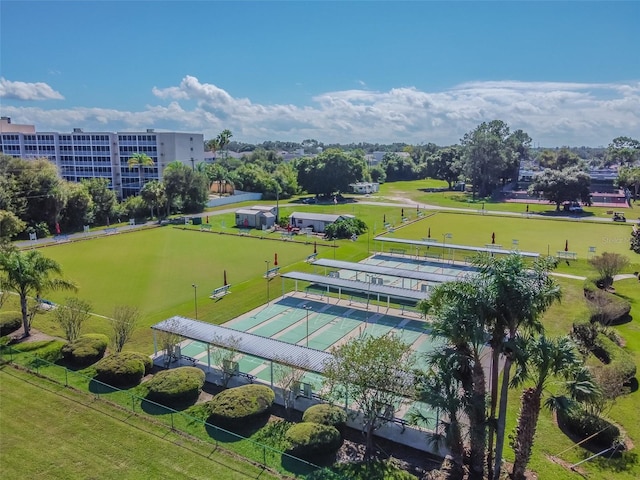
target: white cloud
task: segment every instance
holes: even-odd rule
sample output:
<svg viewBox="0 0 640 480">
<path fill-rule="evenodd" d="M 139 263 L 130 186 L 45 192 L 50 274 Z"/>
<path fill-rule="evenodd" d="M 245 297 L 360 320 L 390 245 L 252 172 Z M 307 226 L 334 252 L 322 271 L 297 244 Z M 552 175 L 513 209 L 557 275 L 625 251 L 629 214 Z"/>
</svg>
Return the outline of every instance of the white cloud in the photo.
<svg viewBox="0 0 640 480">
<path fill-rule="evenodd" d="M 401 87 L 383 91 L 358 89 L 319 93 L 311 98 L 307 106 L 287 104 L 257 104 L 246 98 L 236 98 L 214 84 L 200 82 L 196 77 L 186 75 L 179 85 L 151 89 L 160 102 L 135 112 L 96 108 L 83 108 L 48 110 L 31 107 L 2 107 L 2 114 L 12 116 L 18 123 L 34 123 L 38 130 L 68 130 L 74 127 L 102 130 L 126 130 L 152 128 L 170 130 L 202 132 L 208 139 L 228 127 L 237 140 L 255 142 L 271 139 L 299 141 L 305 138 L 315 138 L 324 142 L 400 142 L 415 143 L 432 142 L 442 145 L 457 143 L 463 135 L 485 120 L 502 119 L 513 129 L 522 129 L 532 137 L 535 143 L 545 146 L 576 145 L 606 145 L 616 136 L 627 135 L 636 138 L 640 129 L 640 83 L 601 84 L 509 81 L 469 82 L 438 92 L 426 92 L 413 87 Z"/>
<path fill-rule="evenodd" d="M 10 81 L 0 76 L 0 98 L 14 99 L 27 101 L 40 100 L 63 100 L 64 98 L 60 93 L 52 89 L 48 84 L 41 82 L 31 83 L 16 81 Z"/>
</svg>

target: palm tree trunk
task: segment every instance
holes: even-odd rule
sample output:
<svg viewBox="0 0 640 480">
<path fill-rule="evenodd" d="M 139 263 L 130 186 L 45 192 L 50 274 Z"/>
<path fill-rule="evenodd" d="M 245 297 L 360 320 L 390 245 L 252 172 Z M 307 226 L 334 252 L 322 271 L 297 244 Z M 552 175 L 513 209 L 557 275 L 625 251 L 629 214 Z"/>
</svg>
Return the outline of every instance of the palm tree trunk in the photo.
<svg viewBox="0 0 640 480">
<path fill-rule="evenodd" d="M 27 298 L 26 294 L 20 293 L 20 300 L 21 312 L 23 321 L 23 325 L 24 335 L 26 337 L 30 336 L 30 328 L 27 307 Z"/>
<path fill-rule="evenodd" d="M 490 412 L 488 424 L 488 440 L 487 457 L 488 477 L 493 478 L 493 453 L 495 429 L 496 417 L 496 411 L 498 395 L 499 363 L 500 349 L 494 346 L 492 348 L 491 376 Z"/>
<path fill-rule="evenodd" d="M 504 443 L 506 423 L 506 415 L 508 395 L 510 375 L 510 371 L 512 364 L 511 356 L 507 354 L 505 359 L 505 363 L 503 371 L 500 399 L 499 412 L 496 428 L 496 441 L 494 465 L 493 478 L 494 480 L 498 480 L 500 476 Z"/>
<path fill-rule="evenodd" d="M 470 431 L 470 479 L 483 479 L 485 470 L 486 436 L 486 391 L 484 371 L 478 357 L 476 357 L 472 371 L 473 381 L 473 389 L 471 398 Z"/>
<path fill-rule="evenodd" d="M 521 409 L 516 430 L 516 437 L 513 446 L 515 453 L 515 459 L 512 474 L 512 480 L 525 480 L 525 470 L 530 458 L 540 410 L 541 398 L 541 390 L 534 388 L 529 388 L 523 391 L 521 402 Z"/>
</svg>

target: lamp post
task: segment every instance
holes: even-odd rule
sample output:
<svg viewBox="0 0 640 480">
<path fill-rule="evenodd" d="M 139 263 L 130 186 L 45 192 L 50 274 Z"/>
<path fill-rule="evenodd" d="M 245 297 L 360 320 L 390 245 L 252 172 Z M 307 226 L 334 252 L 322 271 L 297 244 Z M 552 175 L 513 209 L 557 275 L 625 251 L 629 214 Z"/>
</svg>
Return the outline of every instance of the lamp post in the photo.
<svg viewBox="0 0 640 480">
<path fill-rule="evenodd" d="M 197 284 L 192 284 L 192 286 L 194 289 L 194 297 L 195 313 L 195 317 L 196 321 L 198 319 L 197 300 Z"/>
<path fill-rule="evenodd" d="M 269 284 L 269 268 L 270 264 L 269 260 L 265 260 L 266 266 L 266 271 L 265 276 L 267 284 L 267 303 L 268 305 L 270 301 Z"/>
<path fill-rule="evenodd" d="M 312 308 L 312 307 L 305 304 L 303 307 L 305 309 L 306 313 L 306 347 L 310 346 L 309 345 L 308 343 L 309 333 L 309 312 Z"/>
</svg>

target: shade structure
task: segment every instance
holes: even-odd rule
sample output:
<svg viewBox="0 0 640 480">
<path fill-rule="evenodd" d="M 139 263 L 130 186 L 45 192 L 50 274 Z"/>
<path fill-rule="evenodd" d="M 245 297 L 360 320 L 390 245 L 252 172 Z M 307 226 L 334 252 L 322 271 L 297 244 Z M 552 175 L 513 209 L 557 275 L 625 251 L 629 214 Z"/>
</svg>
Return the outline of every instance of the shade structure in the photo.
<svg viewBox="0 0 640 480">
<path fill-rule="evenodd" d="M 224 283 L 223 284 L 224 286 L 228 285 L 227 278 L 227 274 L 226 270 L 224 270 L 223 275 L 223 279 Z"/>
<path fill-rule="evenodd" d="M 404 210 L 402 207 L 401 212 L 401 217 L 404 218 Z"/>
<path fill-rule="evenodd" d="M 386 214 L 384 214 L 383 217 L 383 223 L 386 223 Z"/>
<path fill-rule="evenodd" d="M 428 234 L 427 238 L 431 238 L 431 230 L 429 226 L 428 230 Z"/>
<path fill-rule="evenodd" d="M 495 232 L 493 232 L 492 235 L 492 244 L 495 244 Z"/>
<path fill-rule="evenodd" d="M 568 240 L 566 240 L 565 245 L 565 251 L 568 251 L 569 247 L 568 244 Z"/>
<path fill-rule="evenodd" d="M 56 234 L 60 234 L 61 232 L 60 226 L 58 222 L 56 222 L 55 227 Z"/>
<path fill-rule="evenodd" d="M 278 264 L 278 255 L 276 252 L 274 255 L 274 266 L 277 266 Z"/>
<path fill-rule="evenodd" d="M 312 253 L 317 254 L 317 243 L 318 242 L 314 241 L 314 252 Z"/>
</svg>

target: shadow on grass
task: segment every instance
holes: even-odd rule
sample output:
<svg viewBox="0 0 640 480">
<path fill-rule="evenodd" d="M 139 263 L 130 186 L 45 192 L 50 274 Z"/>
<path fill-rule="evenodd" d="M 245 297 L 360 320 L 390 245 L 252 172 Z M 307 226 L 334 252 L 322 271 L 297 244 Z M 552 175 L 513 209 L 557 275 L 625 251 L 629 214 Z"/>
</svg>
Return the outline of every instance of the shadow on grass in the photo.
<svg viewBox="0 0 640 480">
<path fill-rule="evenodd" d="M 237 442 L 249 437 L 257 432 L 265 426 L 269 420 L 270 414 L 267 413 L 250 419 L 245 419 L 239 420 L 234 423 L 228 422 L 221 422 L 209 416 L 205 424 L 205 430 L 210 437 L 218 441 L 225 443 Z"/>
<path fill-rule="evenodd" d="M 150 415 L 164 415 L 176 412 L 181 412 L 192 407 L 197 399 L 190 400 L 165 402 L 155 399 L 143 398 L 141 401 L 141 409 L 146 413 Z"/>
<path fill-rule="evenodd" d="M 314 458 L 315 465 L 312 464 L 306 461 L 285 453 L 283 453 L 281 457 L 281 465 L 286 471 L 298 476 L 306 476 L 319 471 L 317 466 L 324 467 L 329 467 L 334 463 L 336 458 L 335 454 L 327 455 L 323 456 L 323 458 Z"/>
</svg>

